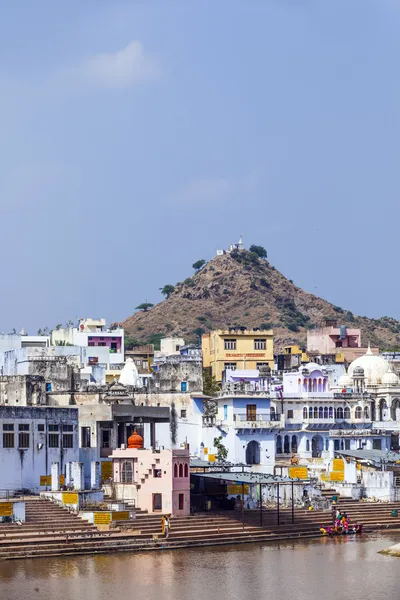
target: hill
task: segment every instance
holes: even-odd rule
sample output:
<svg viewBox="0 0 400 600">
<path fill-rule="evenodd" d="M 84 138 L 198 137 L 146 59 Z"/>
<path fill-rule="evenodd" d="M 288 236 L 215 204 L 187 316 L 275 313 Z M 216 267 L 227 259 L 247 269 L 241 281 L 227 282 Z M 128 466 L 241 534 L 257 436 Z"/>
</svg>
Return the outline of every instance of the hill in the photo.
<svg viewBox="0 0 400 600">
<path fill-rule="evenodd" d="M 279 350 L 285 345 L 293 343 L 305 345 L 307 330 L 320 325 L 325 318 L 336 318 L 340 324 L 361 329 L 363 346 L 368 342 L 383 349 L 393 349 L 400 346 L 400 322 L 389 317 L 374 319 L 357 316 L 297 287 L 265 259 L 250 251 L 242 250 L 215 257 L 195 274 L 176 286 L 166 299 L 147 311 L 141 311 L 128 318 L 121 324 L 136 343 L 157 342 L 160 337 L 178 335 L 184 337 L 185 341 L 197 341 L 202 333 L 217 328 L 241 327 L 256 328 L 273 328 L 275 336 L 275 349 Z"/>
</svg>

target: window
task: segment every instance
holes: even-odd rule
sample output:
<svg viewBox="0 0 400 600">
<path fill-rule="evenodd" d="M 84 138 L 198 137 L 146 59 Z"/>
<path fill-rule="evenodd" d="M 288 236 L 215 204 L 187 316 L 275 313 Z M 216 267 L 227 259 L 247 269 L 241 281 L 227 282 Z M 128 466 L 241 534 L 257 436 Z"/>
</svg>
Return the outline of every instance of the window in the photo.
<svg viewBox="0 0 400 600">
<path fill-rule="evenodd" d="M 344 410 L 344 419 L 349 419 L 351 418 L 350 409 L 347 405 Z"/>
<path fill-rule="evenodd" d="M 312 419 L 313 417 L 313 408 L 311 407 L 309 407 L 309 419 Z"/>
<path fill-rule="evenodd" d="M 182 478 L 183 476 L 183 465 L 181 464 L 179 464 L 179 477 Z"/>
<path fill-rule="evenodd" d="M 276 454 L 282 454 L 282 439 L 281 435 L 278 435 L 276 439 Z"/>
<path fill-rule="evenodd" d="M 329 417 L 329 418 L 333 418 L 334 413 L 333 408 L 334 407 L 329 407 L 329 413 L 328 411 Z"/>
<path fill-rule="evenodd" d="M 380 439 L 374 439 L 373 442 L 373 449 L 376 450 L 381 450 L 382 448 L 382 440 Z"/>
<path fill-rule="evenodd" d="M 267 367 L 270 365 L 266 362 L 257 362 L 256 365 L 256 369 L 258 370 L 263 367 Z"/>
<path fill-rule="evenodd" d="M 68 449 L 72 449 L 73 447 L 73 435 L 71 434 L 63 434 L 63 448 Z"/>
<path fill-rule="evenodd" d="M 187 478 L 189 477 L 189 468 L 187 463 L 185 463 L 184 468 L 184 477 Z"/>
<path fill-rule="evenodd" d="M 336 413 L 336 417 L 337 419 L 342 420 L 343 418 L 343 409 L 342 407 L 338 407 Z"/>
<path fill-rule="evenodd" d="M 187 410 L 185 409 L 181 409 L 180 414 L 181 418 L 186 418 L 187 416 Z"/>
<path fill-rule="evenodd" d="M 138 365 L 140 368 L 141 363 L 141 360 L 136 360 L 137 367 Z"/>
<path fill-rule="evenodd" d="M 14 425 L 12 424 L 3 424 L 3 448 L 14 448 Z"/>
<path fill-rule="evenodd" d="M 133 466 L 132 461 L 124 461 L 122 465 L 121 478 L 121 482 L 124 483 L 129 484 L 133 483 Z"/>
<path fill-rule="evenodd" d="M 256 421 L 256 414 L 257 408 L 256 404 L 247 404 L 246 407 L 246 420 L 249 421 Z"/>
<path fill-rule="evenodd" d="M 162 476 L 162 470 L 160 469 L 154 469 L 153 472 L 153 477 L 156 478 L 161 478 Z"/>
<path fill-rule="evenodd" d="M 350 439 L 345 439 L 345 450 L 350 450 Z"/>
<path fill-rule="evenodd" d="M 298 450 L 297 437 L 298 436 L 294 435 L 292 437 L 292 449 L 291 447 L 292 453 L 297 453 Z"/>
<path fill-rule="evenodd" d="M 355 410 L 355 419 L 361 419 L 362 417 L 362 407 L 358 406 L 357 406 Z"/>
<path fill-rule="evenodd" d="M 59 446 L 59 434 L 57 433 L 49 433 L 48 438 L 48 442 L 49 448 L 58 448 Z"/>
<path fill-rule="evenodd" d="M 111 430 L 109 429 L 101 429 L 101 447 L 104 448 L 110 448 L 111 446 Z"/>
<path fill-rule="evenodd" d="M 224 405 L 223 408 L 224 420 L 227 420 L 228 418 L 228 405 Z"/>
<path fill-rule="evenodd" d="M 81 447 L 84 448 L 90 448 L 91 446 L 91 428 L 89 427 L 81 427 Z"/>
<path fill-rule="evenodd" d="M 59 430 L 59 425 L 57 424 L 49 424 L 48 429 L 49 432 L 58 432 Z"/>
<path fill-rule="evenodd" d="M 255 339 L 254 342 L 254 349 L 257 350 L 266 350 L 266 339 Z"/>
<path fill-rule="evenodd" d="M 304 407 L 303 410 L 303 419 L 307 419 L 308 417 L 308 411 L 307 407 Z"/>
<path fill-rule="evenodd" d="M 29 448 L 29 424 L 19 424 L 19 436 L 18 447 L 23 449 L 28 448 Z"/>
<path fill-rule="evenodd" d="M 178 466 L 175 462 L 174 469 L 174 477 L 177 478 L 178 476 Z"/>
<path fill-rule="evenodd" d="M 224 363 L 224 369 L 227 370 L 236 370 L 237 364 L 236 362 L 232 363 Z"/>
<path fill-rule="evenodd" d="M 181 392 L 187 392 L 187 383 L 186 381 L 182 381 L 181 384 Z"/>
<path fill-rule="evenodd" d="M 142 361 L 142 368 L 145 369 L 149 366 L 148 365 L 147 361 Z"/>
<path fill-rule="evenodd" d="M 309 452 L 310 452 L 310 442 L 307 438 L 306 443 L 306 451 Z"/>
<path fill-rule="evenodd" d="M 325 451 L 329 451 L 329 438 L 326 438 L 325 443 Z"/>
<path fill-rule="evenodd" d="M 224 340 L 224 349 L 227 350 L 236 350 L 237 348 L 237 343 L 236 339 L 227 339 L 229 340 Z"/>
<path fill-rule="evenodd" d="M 329 418 L 328 415 L 328 407 L 324 407 L 324 419 L 328 419 Z"/>
<path fill-rule="evenodd" d="M 66 432 L 73 432 L 73 425 L 68 425 L 64 424 L 63 427 L 63 431 Z"/>
<path fill-rule="evenodd" d="M 287 411 L 287 417 L 288 419 L 292 419 L 293 417 L 293 409 L 291 409 Z"/>
<path fill-rule="evenodd" d="M 288 435 L 285 435 L 284 438 L 284 454 L 289 454 L 290 452 L 290 439 Z"/>
<path fill-rule="evenodd" d="M 179 510 L 183 510 L 184 508 L 184 495 L 183 493 L 179 493 L 178 498 L 178 508 Z"/>
<path fill-rule="evenodd" d="M 43 432 L 45 431 L 45 427 L 44 424 L 38 424 L 38 430 L 39 432 Z"/>
<path fill-rule="evenodd" d="M 339 451 L 340 449 L 340 440 L 336 439 L 334 441 L 334 449 L 335 451 Z"/>
<path fill-rule="evenodd" d="M 313 411 L 313 415 L 315 419 L 318 419 L 318 407 L 314 407 Z"/>
<path fill-rule="evenodd" d="M 324 417 L 323 407 L 319 407 L 318 412 L 318 417 L 319 419 L 323 419 Z"/>
<path fill-rule="evenodd" d="M 50 383 L 46 383 L 46 392 L 51 392 L 52 390 L 52 384 Z"/>
<path fill-rule="evenodd" d="M 364 417 L 365 419 L 369 419 L 369 409 L 366 405 L 366 407 L 364 407 Z"/>
</svg>

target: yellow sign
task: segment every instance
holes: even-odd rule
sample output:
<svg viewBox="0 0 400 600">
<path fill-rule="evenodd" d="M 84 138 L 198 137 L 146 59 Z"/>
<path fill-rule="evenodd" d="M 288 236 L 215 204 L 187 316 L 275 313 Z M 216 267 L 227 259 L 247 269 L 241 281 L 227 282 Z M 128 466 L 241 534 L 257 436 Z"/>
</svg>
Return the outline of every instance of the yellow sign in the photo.
<svg viewBox="0 0 400 600">
<path fill-rule="evenodd" d="M 289 470 L 289 477 L 292 478 L 307 479 L 308 477 L 308 472 L 307 467 L 303 466 L 299 466 L 295 467 L 290 467 Z"/>
<path fill-rule="evenodd" d="M 107 525 L 109 524 L 111 520 L 111 516 L 109 512 L 95 512 L 94 515 L 94 524 L 97 525 Z"/>
<path fill-rule="evenodd" d="M 321 481 L 327 482 L 328 480 L 329 482 L 329 475 L 326 473 L 322 473 L 321 476 Z"/>
<path fill-rule="evenodd" d="M 0 516 L 2 517 L 6 516 L 8 517 L 12 517 L 13 513 L 13 507 L 12 503 L 9 502 L 5 503 L 1 503 L 0 501 Z"/>
<path fill-rule="evenodd" d="M 344 471 L 332 471 L 330 474 L 330 481 L 344 481 Z"/>
<path fill-rule="evenodd" d="M 127 511 L 121 511 L 117 512 L 113 512 L 112 515 L 112 520 L 115 521 L 129 520 L 129 512 Z"/>
<path fill-rule="evenodd" d="M 107 479 L 112 478 L 113 472 L 112 461 L 102 461 L 101 464 L 101 472 L 102 482 L 103 482 Z"/>
<path fill-rule="evenodd" d="M 51 475 L 47 475 L 49 476 L 40 476 L 40 486 L 51 486 Z M 64 475 L 60 475 L 59 478 L 59 484 L 61 485 L 65 485 L 65 477 Z"/>
<path fill-rule="evenodd" d="M 341 459 L 334 459 L 333 462 L 332 470 L 335 471 L 344 471 L 344 461 Z"/>
<path fill-rule="evenodd" d="M 216 462 L 216 456 L 213 454 L 209 454 L 208 457 L 208 461 L 211 462 Z"/>
<path fill-rule="evenodd" d="M 227 486 L 227 491 L 228 495 L 241 495 L 242 493 L 242 485 L 240 484 L 233 484 Z M 244 484 L 243 489 L 244 487 L 244 494 L 248 494 L 249 492 L 249 488 L 248 484 Z"/>
<path fill-rule="evenodd" d="M 205 455 L 208 454 L 208 447 L 205 447 L 203 451 Z"/>
<path fill-rule="evenodd" d="M 63 503 L 66 504 L 78 504 L 79 500 L 79 497 L 77 493 L 63 493 Z"/>
</svg>

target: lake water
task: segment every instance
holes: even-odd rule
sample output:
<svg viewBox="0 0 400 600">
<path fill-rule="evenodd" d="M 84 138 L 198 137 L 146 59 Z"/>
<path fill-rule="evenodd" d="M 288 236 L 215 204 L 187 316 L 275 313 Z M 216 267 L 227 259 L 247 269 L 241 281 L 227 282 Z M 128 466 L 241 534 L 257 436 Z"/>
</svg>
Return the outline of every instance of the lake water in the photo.
<svg viewBox="0 0 400 600">
<path fill-rule="evenodd" d="M 138 554 L 123 553 L 106 555 L 0 562 L 0 600 L 225 600 L 263 600 L 268 597 L 277 600 L 337 600 L 348 597 L 354 600 L 369 598 L 375 600 L 398 599 L 399 593 L 400 559 L 376 554 L 380 550 L 400 541 L 400 534 L 328 539 L 323 538 L 305 543 L 299 542 L 271 545 L 260 544 L 214 548 L 151 552 Z"/>
</svg>

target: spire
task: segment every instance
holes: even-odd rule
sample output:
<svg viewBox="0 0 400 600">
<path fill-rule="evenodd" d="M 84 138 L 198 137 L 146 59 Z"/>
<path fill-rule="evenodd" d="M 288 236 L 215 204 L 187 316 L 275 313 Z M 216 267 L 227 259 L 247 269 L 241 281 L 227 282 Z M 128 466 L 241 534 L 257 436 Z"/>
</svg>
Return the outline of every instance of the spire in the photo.
<svg viewBox="0 0 400 600">
<path fill-rule="evenodd" d="M 242 234 L 240 234 L 238 245 L 239 250 L 240 249 L 243 249 L 243 243 Z"/>
<path fill-rule="evenodd" d="M 367 355 L 371 355 L 373 354 L 371 350 L 371 346 L 369 341 L 368 344 L 368 348 L 366 354 Z"/>
</svg>

